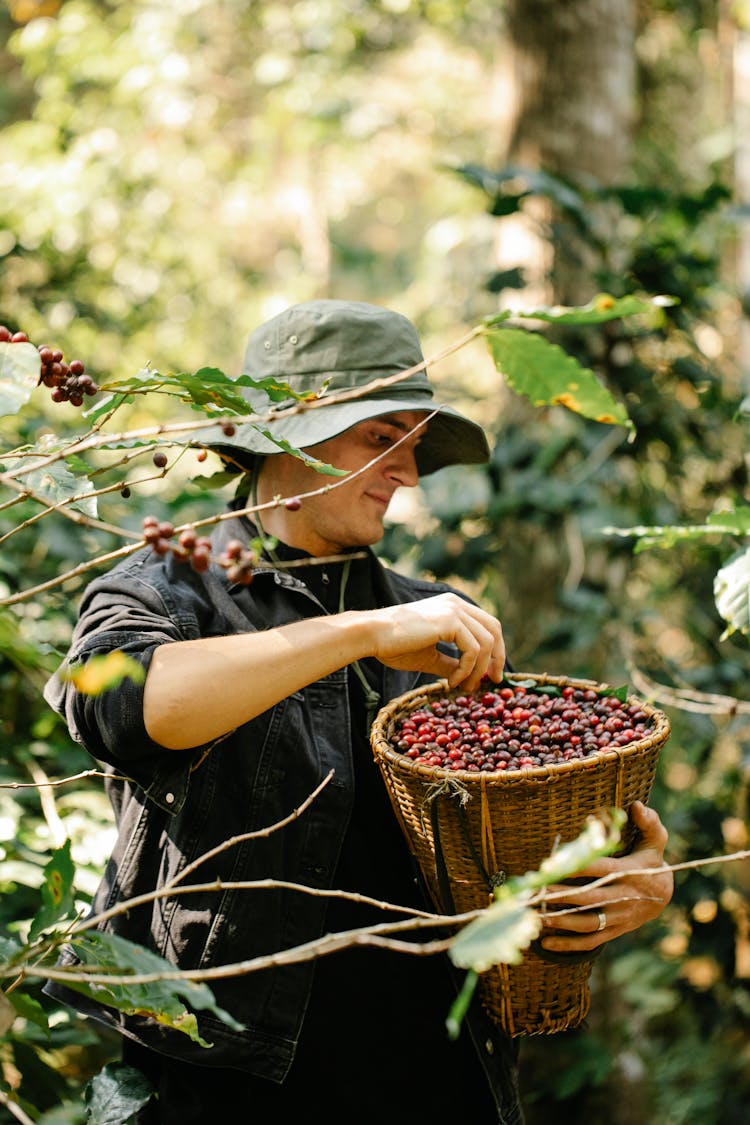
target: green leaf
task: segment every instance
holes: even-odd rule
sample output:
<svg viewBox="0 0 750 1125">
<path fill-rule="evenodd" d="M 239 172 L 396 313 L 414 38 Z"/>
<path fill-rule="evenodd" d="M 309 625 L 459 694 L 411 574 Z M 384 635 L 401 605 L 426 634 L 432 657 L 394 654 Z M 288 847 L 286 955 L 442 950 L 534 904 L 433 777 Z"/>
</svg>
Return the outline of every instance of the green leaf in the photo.
<svg viewBox="0 0 750 1125">
<path fill-rule="evenodd" d="M 589 866 L 596 859 L 612 853 L 618 845 L 626 815 L 622 809 L 612 809 L 603 817 L 589 817 L 583 830 L 576 839 L 557 848 L 553 854 L 542 862 L 538 871 L 511 879 L 495 891 L 495 901 L 479 916 L 460 931 L 449 948 L 450 959 L 459 967 L 483 972 L 500 963 L 516 964 L 521 961 L 524 949 L 539 935 L 542 925 L 540 915 L 527 904 L 535 890 L 566 879 Z"/>
<path fill-rule="evenodd" d="M 744 536 L 750 534 L 750 506 L 744 506 L 739 508 L 710 514 L 707 518 L 706 523 L 722 532 L 730 531 L 739 536 Z"/>
<path fill-rule="evenodd" d="M 16 1013 L 28 1021 L 35 1024 L 45 1031 L 49 1031 L 49 1022 L 47 1013 L 41 1004 L 36 998 L 16 989 L 6 997 L 15 1009 Z"/>
<path fill-rule="evenodd" d="M 611 853 L 620 842 L 622 828 L 627 818 L 623 809 L 609 809 L 605 819 L 599 816 L 588 817 L 584 828 L 577 838 L 556 848 L 553 854 L 542 862 L 539 869 L 539 878 L 532 876 L 529 881 L 533 883 L 542 882 L 546 885 L 564 880 L 589 866 L 594 860 Z"/>
<path fill-rule="evenodd" d="M 451 960 L 457 967 L 471 969 L 479 973 L 487 970 L 500 963 L 517 964 L 522 960 L 523 951 L 541 933 L 542 923 L 539 914 L 526 904 L 531 892 L 509 898 L 499 899 L 493 903 L 477 918 L 462 929 L 454 939 L 448 951 Z"/>
<path fill-rule="evenodd" d="M 336 468 L 325 462 L 315 458 L 295 447 L 285 439 L 278 437 L 272 430 L 262 426 L 256 426 L 260 433 L 274 443 L 280 450 L 298 458 L 321 474 L 339 477 L 348 475 L 350 471 Z"/>
<path fill-rule="evenodd" d="M 123 1125 L 131 1119 L 134 1114 L 148 1102 L 154 1092 L 153 1086 L 141 1072 L 134 1067 L 122 1064 L 108 1064 L 90 1082 L 86 1090 L 87 1121 L 96 1125 Z"/>
<path fill-rule="evenodd" d="M 158 980 L 152 983 L 127 985 L 91 983 L 66 976 L 65 985 L 106 1005 L 114 1007 L 126 1014 L 148 1016 L 187 1035 L 202 1046 L 211 1046 L 199 1036 L 196 1016 L 186 1010 L 185 1002 L 195 1009 L 211 1011 L 233 1030 L 242 1030 L 242 1025 L 217 1004 L 208 986 L 183 978 Z M 92 931 L 71 938 L 71 944 L 83 964 L 92 970 L 110 972 L 119 976 L 130 974 L 175 974 L 175 966 L 151 951 L 116 935 Z M 83 975 L 79 965 L 75 974 Z"/>
<path fill-rule="evenodd" d="M 63 460 L 55 461 L 35 470 L 33 460 L 29 458 L 17 458 L 9 457 L 5 462 L 8 469 L 16 469 L 20 466 L 29 466 L 18 479 L 26 487 L 51 507 L 66 505 L 92 518 L 97 518 L 97 497 L 88 495 L 94 491 L 94 487 L 88 479 L 80 475 L 80 470 L 76 464 L 78 475 L 74 475 Z M 37 451 L 43 456 L 53 452 L 53 448 L 40 443 Z M 73 497 L 79 498 L 71 502 Z"/>
<path fill-rule="evenodd" d="M 634 427 L 625 409 L 598 380 L 592 371 L 580 365 L 576 359 L 538 333 L 510 328 L 487 331 L 487 342 L 496 366 L 514 390 L 525 397 L 535 406 L 560 404 L 577 413 L 602 423 Z"/>
<path fill-rule="evenodd" d="M 19 954 L 23 954 L 24 948 L 16 939 L 8 937 L 0 936 L 0 964 L 6 965 L 12 968 L 14 964 L 20 961 Z"/>
<path fill-rule="evenodd" d="M 446 1028 L 449 1038 L 454 1041 L 458 1038 L 463 1020 L 468 1010 L 478 982 L 478 976 L 473 970 L 469 970 L 466 974 L 463 984 L 452 1005 L 446 1020 Z"/>
<path fill-rule="evenodd" d="M 39 353 L 36 347 L 30 343 L 18 343 L 0 342 L 0 416 L 15 415 L 27 402 L 38 384 L 41 367 Z"/>
<path fill-rule="evenodd" d="M 727 623 L 727 627 L 722 636 L 723 640 L 737 632 L 747 635 L 750 631 L 750 548 L 745 548 L 735 553 L 717 573 L 714 579 L 713 589 L 716 607 L 720 615 Z"/>
<path fill-rule="evenodd" d="M 33 920 L 29 932 L 29 937 L 32 941 L 43 932 L 72 917 L 77 913 L 72 889 L 75 870 L 70 854 L 71 840 L 67 839 L 60 848 L 56 849 L 44 869 L 44 881 L 41 888 L 42 905 Z"/>
<path fill-rule="evenodd" d="M 287 383 L 268 378 L 257 380 L 248 375 L 231 378 L 218 368 L 205 367 L 194 372 L 162 373 L 150 367 L 145 367 L 131 377 L 108 384 L 103 388 L 111 397 L 108 408 L 117 400 L 134 394 L 163 393 L 174 395 L 185 402 L 204 409 L 208 407 L 211 413 L 228 413 L 245 415 L 269 408 L 272 404 L 289 400 L 300 400 L 309 396 L 296 393 Z M 251 404 L 238 388 L 249 388 L 257 392 L 258 401 Z"/>
<path fill-rule="evenodd" d="M 236 483 L 239 475 L 235 472 L 221 471 L 217 471 L 208 476 L 199 474 L 191 478 L 191 484 L 200 491 L 207 492 L 223 488 L 232 483 Z"/>
<path fill-rule="evenodd" d="M 650 312 L 655 308 L 655 301 L 630 295 L 618 298 L 606 293 L 599 293 L 587 305 L 576 307 L 560 306 L 544 307 L 534 310 L 512 311 L 511 317 L 546 321 L 544 322 L 580 325 L 603 323 L 615 319 Z M 673 303 L 672 298 L 660 298 L 658 304 Z M 489 318 L 489 323 L 494 323 L 494 318 Z"/>
<path fill-rule="evenodd" d="M 604 536 L 624 538 L 633 538 L 638 540 L 635 549 L 636 554 L 653 547 L 670 549 L 682 542 L 701 539 L 719 534 L 744 535 L 743 519 L 734 520 L 732 513 L 728 513 L 725 523 L 723 516 L 718 514 L 708 518 L 712 521 L 702 525 L 639 525 L 628 528 L 609 526 L 602 527 L 599 532 Z"/>
</svg>

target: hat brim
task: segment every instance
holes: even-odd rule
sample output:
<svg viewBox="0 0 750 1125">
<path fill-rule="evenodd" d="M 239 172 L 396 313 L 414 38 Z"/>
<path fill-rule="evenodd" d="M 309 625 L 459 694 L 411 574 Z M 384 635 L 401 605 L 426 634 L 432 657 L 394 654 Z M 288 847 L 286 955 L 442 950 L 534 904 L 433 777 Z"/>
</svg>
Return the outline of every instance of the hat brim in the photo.
<svg viewBox="0 0 750 1125">
<path fill-rule="evenodd" d="M 428 396 L 398 396 L 391 394 L 386 397 L 368 397 L 285 415 L 271 421 L 238 425 L 233 435 L 228 437 L 217 424 L 191 434 L 191 443 L 198 441 L 223 456 L 245 465 L 249 457 L 274 455 L 284 451 L 262 431 L 273 433 L 279 440 L 287 442 L 295 449 L 306 449 L 340 435 L 358 423 L 371 418 L 402 411 L 438 411 L 430 421 L 416 451 L 416 462 L 420 477 L 451 465 L 486 463 L 490 457 L 488 442 L 481 427 L 448 405 L 436 403 Z"/>
</svg>

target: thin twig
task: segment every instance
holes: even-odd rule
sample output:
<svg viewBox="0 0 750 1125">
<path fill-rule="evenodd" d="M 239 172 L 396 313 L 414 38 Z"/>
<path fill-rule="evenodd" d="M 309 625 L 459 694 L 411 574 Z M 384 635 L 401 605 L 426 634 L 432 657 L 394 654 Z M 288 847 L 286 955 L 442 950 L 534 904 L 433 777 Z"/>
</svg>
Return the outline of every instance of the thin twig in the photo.
<svg viewBox="0 0 750 1125">
<path fill-rule="evenodd" d="M 475 327 L 439 352 L 409 368 L 370 382 L 363 387 L 353 388 L 297 403 L 288 408 L 269 411 L 263 414 L 232 415 L 231 420 L 234 425 L 253 424 L 265 424 L 294 415 L 369 396 L 404 380 L 449 356 L 487 330 L 481 325 Z M 127 440 L 161 437 L 198 431 L 217 424 L 226 418 L 226 414 L 218 413 L 216 418 L 205 417 L 198 421 L 163 424 L 119 433 L 103 435 L 99 432 L 104 421 L 111 417 L 113 411 L 90 430 L 89 434 L 21 469 L 0 474 L 0 485 L 28 473 L 33 472 L 73 455 Z M 117 386 L 113 385 L 112 390 L 117 394 Z"/>
<path fill-rule="evenodd" d="M 21 485 L 7 474 L 3 474 L 2 481 L 8 487 L 21 493 L 24 499 L 30 499 L 39 504 L 46 507 L 47 511 L 41 514 L 46 514 L 56 511 L 69 520 L 80 526 L 85 526 L 119 536 L 123 538 L 133 538 L 133 533 L 126 529 L 86 515 L 66 506 L 78 499 L 94 495 L 94 493 L 85 493 L 78 497 L 64 500 L 55 505 L 49 506 L 47 498 L 25 485 Z M 18 526 L 18 531 L 35 522 L 35 516 Z"/>
<path fill-rule="evenodd" d="M 0 607 L 19 603 L 64 583 L 106 563 L 124 558 L 145 546 L 147 542 L 142 537 L 138 541 L 84 562 L 64 573 L 35 586 L 25 589 L 0 600 Z M 298 495 L 301 500 L 325 494 L 354 480 L 375 465 L 419 429 L 428 424 L 442 407 L 438 407 L 384 451 L 359 469 L 351 472 L 335 481 Z M 278 495 L 270 501 L 236 510 L 228 510 L 175 528 L 175 535 L 188 528 L 197 530 L 246 515 L 279 507 L 283 504 L 284 498 Z M 304 559 L 306 566 L 311 564 Z M 298 562 L 293 565 L 302 565 Z"/>
<path fill-rule="evenodd" d="M 46 787 L 57 787 L 89 777 L 109 778 L 115 780 L 128 781 L 127 777 L 114 774 L 94 769 L 88 769 L 77 774 L 54 780 L 46 778 L 42 784 Z M 39 788 L 41 782 L 0 782 L 0 789 L 16 789 Z"/>
<path fill-rule="evenodd" d="M 653 680 L 638 668 L 631 664 L 629 668 L 629 674 L 634 686 L 647 697 L 665 705 L 696 713 L 724 715 L 730 717 L 736 714 L 750 714 L 750 702 L 739 700 L 737 698 L 716 693 L 707 693 L 688 688 L 673 688 Z"/>
<path fill-rule="evenodd" d="M 457 915 L 427 915 L 423 917 L 403 919 L 395 922 L 377 923 L 370 926 L 323 936 L 293 948 L 225 965 L 193 970 L 169 970 L 138 974 L 116 974 L 112 972 L 96 972 L 83 974 L 63 968 L 35 967 L 31 975 L 52 980 L 81 980 L 91 984 L 130 985 L 152 984 L 158 981 L 188 979 L 196 982 L 230 978 L 282 965 L 295 964 L 331 954 L 354 944 L 367 945 L 372 934 L 379 938 L 385 935 L 435 927 L 453 926 L 472 920 L 480 914 L 479 910 Z M 414 953 L 421 953 L 420 948 L 415 942 Z"/>
<path fill-rule="evenodd" d="M 317 887 L 275 878 L 265 878 L 256 880 L 225 881 L 221 879 L 215 879 L 208 882 L 183 885 L 173 880 L 156 890 L 133 897 L 115 907 L 77 923 L 69 935 L 70 940 L 91 929 L 99 928 L 113 917 L 152 902 L 188 894 L 223 893 L 230 891 L 287 890 L 316 898 L 337 899 L 374 907 L 384 911 L 398 912 L 416 918 L 433 918 L 433 912 L 415 907 L 408 907 L 374 898 L 359 892 Z"/>
<path fill-rule="evenodd" d="M 23 1125 L 36 1125 L 33 1121 L 14 1100 L 0 1088 L 0 1104 L 3 1104 L 14 1117 Z"/>
</svg>

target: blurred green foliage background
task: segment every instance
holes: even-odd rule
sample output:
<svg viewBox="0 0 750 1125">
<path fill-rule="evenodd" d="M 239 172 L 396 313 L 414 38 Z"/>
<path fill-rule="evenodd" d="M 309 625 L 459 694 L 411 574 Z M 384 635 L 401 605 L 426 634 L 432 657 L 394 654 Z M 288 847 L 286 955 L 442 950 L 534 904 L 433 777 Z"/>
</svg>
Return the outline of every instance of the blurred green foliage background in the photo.
<svg viewBox="0 0 750 1125">
<path fill-rule="evenodd" d="M 713 577 L 736 545 L 720 535 L 642 551 L 604 528 L 693 523 L 747 502 L 747 227 L 750 205 L 743 122 L 750 120 L 748 3 L 660 0 L 554 3 L 477 0 L 171 0 L 17 0 L 0 6 L 0 322 L 82 358 L 95 378 L 126 377 L 149 361 L 160 370 L 195 370 L 207 364 L 236 374 L 250 328 L 289 303 L 315 297 L 345 297 L 389 304 L 415 320 L 428 357 L 496 310 L 605 292 L 674 295 L 680 301 L 656 315 L 584 330 L 553 329 L 555 339 L 598 373 L 631 413 L 637 438 L 553 408 L 536 411 L 507 390 L 481 343 L 474 343 L 432 369 L 444 393 L 488 427 L 494 451 L 489 467 L 443 471 L 398 505 L 381 551 L 396 566 L 456 581 L 502 617 L 514 666 L 627 683 L 665 705 L 674 726 L 653 799 L 671 831 L 669 858 L 678 863 L 748 848 L 748 646 L 742 634 L 725 639 L 713 599 Z M 615 1125 L 744 1121 L 750 1097 L 750 874 L 746 860 L 681 872 L 674 902 L 657 924 L 607 950 L 597 965 L 588 1027 L 524 1044 L 522 1074 L 529 1123 L 608 1119 Z M 41 686 L 65 648 L 84 578 L 1 611 L 2 782 L 38 783 L 92 767 L 41 700 Z M 97 780 L 54 789 L 0 789 L 0 927 L 20 933 L 32 914 L 49 849 L 70 836 L 84 902 L 113 841 L 109 810 Z M 0 1045 L 1 1080 L 52 1122 L 85 1120 L 81 1091 L 118 1047 L 62 1010 L 53 1014 L 52 1033 L 19 1019 Z M 0 588 L 4 595 L 44 580 L 116 545 L 115 540 L 52 518 L 1 541 Z M 201 488 L 193 466 L 105 503 L 110 522 L 137 529 L 145 512 L 191 520 L 214 509 L 222 498 Z M 3 447 L 12 448 L 81 426 L 73 407 L 54 407 L 41 388 L 18 416 L 0 423 Z M 529 66 L 554 74 L 565 34 L 580 53 L 578 99 L 572 83 L 555 100 L 533 105 Z M 622 86 L 597 78 L 596 43 L 612 44 L 615 20 L 631 34 L 617 49 Z M 0 509 L 0 537 L 35 511 L 23 505 Z M 167 406 L 131 407 L 132 427 L 166 416 Z M 592 21 L 561 25 L 561 9 Z M 598 116 L 610 125 L 593 142 Z M 551 120 L 561 144 L 543 133 Z"/>
</svg>

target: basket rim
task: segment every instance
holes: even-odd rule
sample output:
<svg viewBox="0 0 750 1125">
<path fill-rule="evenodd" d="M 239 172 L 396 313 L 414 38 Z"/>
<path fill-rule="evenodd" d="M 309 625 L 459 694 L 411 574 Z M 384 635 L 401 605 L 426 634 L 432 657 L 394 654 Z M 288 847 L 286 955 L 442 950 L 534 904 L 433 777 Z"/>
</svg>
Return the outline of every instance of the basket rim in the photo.
<svg viewBox="0 0 750 1125">
<path fill-rule="evenodd" d="M 479 779 L 492 784 L 515 784 L 528 780 L 539 782 L 599 767 L 643 754 L 656 747 L 662 746 L 670 734 L 671 726 L 667 715 L 636 694 L 629 693 L 625 701 L 636 704 L 648 713 L 655 726 L 648 736 L 617 749 L 593 753 L 585 758 L 541 766 L 489 771 L 453 770 L 417 763 L 391 747 L 383 732 L 388 720 L 402 710 L 418 710 L 418 705 L 408 706 L 420 697 L 438 695 L 453 697 L 469 694 L 461 687 L 449 688 L 447 680 L 443 679 L 411 689 L 383 706 L 374 719 L 371 730 L 371 746 L 376 759 L 381 757 L 410 774 L 430 781 L 450 779 L 460 783 L 475 782 Z M 599 681 L 553 674 L 528 672 L 507 672 L 502 682 L 508 682 L 533 680 L 536 685 L 570 686 L 596 690 L 602 693 L 612 692 L 612 685 Z"/>
</svg>

